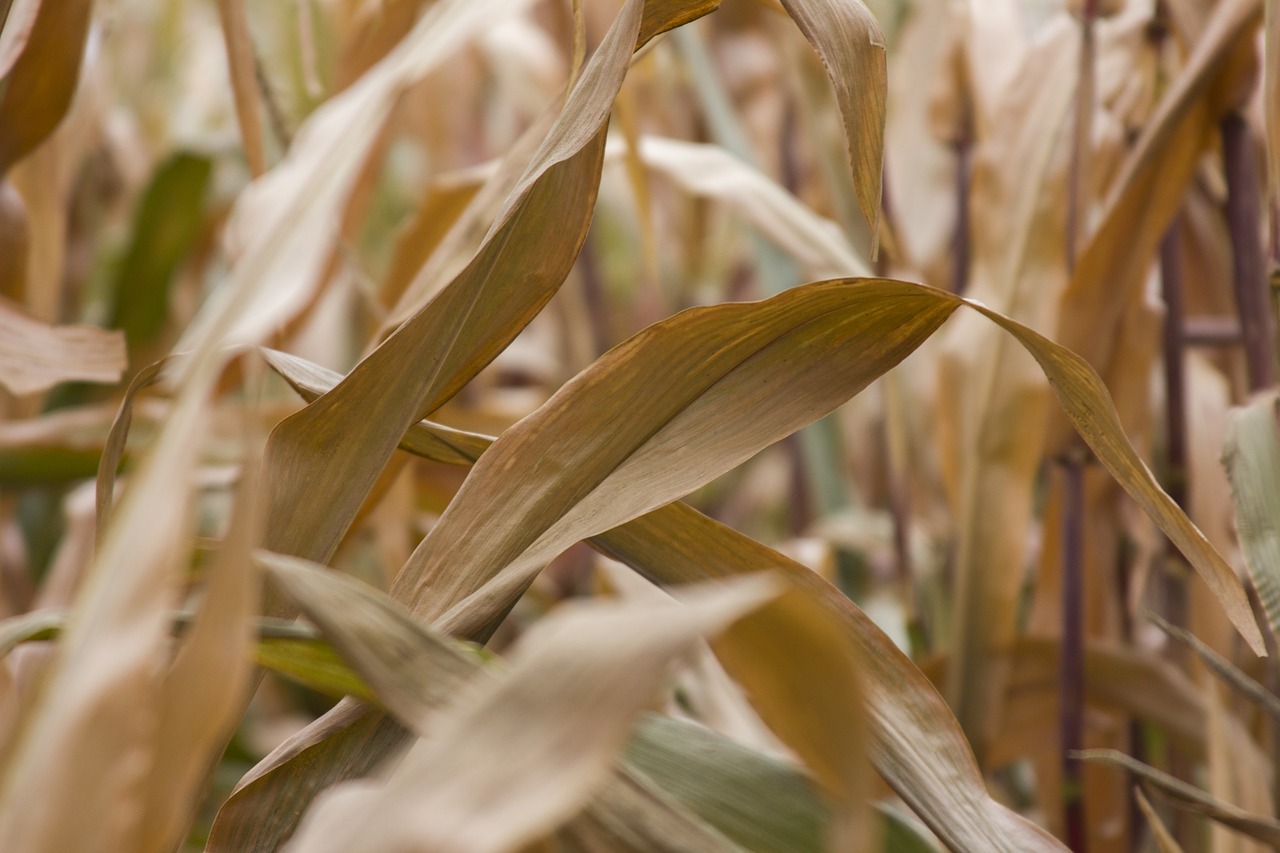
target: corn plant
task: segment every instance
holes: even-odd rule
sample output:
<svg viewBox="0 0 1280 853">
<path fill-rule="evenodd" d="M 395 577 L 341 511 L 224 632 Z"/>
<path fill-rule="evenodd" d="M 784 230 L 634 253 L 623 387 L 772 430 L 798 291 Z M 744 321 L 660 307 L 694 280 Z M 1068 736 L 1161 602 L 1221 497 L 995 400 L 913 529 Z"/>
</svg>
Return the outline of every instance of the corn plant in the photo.
<svg viewBox="0 0 1280 853">
<path fill-rule="evenodd" d="M 572 0 L 418 0 L 174 3 L 0 2 L 0 783 L 0 850 L 856 851 L 1243 850 L 1280 841 L 1273 805 L 1275 673 L 1263 659 L 1280 623 L 1274 308 L 1266 277 L 1276 206 L 1274 24 L 1258 2 L 946 4 L 936 0 Z"/>
</svg>

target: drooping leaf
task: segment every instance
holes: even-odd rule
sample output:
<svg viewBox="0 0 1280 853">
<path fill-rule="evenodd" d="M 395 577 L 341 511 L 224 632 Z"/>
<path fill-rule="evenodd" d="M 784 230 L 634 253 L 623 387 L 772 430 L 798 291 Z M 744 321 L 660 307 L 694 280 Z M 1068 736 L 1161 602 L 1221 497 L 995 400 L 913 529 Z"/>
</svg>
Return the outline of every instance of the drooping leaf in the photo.
<svg viewBox="0 0 1280 853">
<path fill-rule="evenodd" d="M 560 116 L 538 150 L 476 256 L 459 275 L 401 327 L 330 393 L 276 428 L 269 443 L 266 463 L 271 487 L 269 550 L 324 560 L 334 548 L 407 427 L 449 398 L 511 341 L 561 285 L 585 236 L 597 190 L 607 116 L 634 49 L 665 29 L 709 11 L 713 3 L 648 3 L 632 0 L 623 9 L 567 99 Z M 405 364 L 420 365 L 419 369 L 404 371 Z"/>
<path fill-rule="evenodd" d="M 854 185 L 862 212 L 872 230 L 872 257 L 876 254 L 878 234 L 887 89 L 887 63 L 884 37 L 874 16 L 862 1 L 838 2 L 831 0 L 783 0 L 783 5 L 819 56 L 833 85 L 843 121 Z"/>
</svg>

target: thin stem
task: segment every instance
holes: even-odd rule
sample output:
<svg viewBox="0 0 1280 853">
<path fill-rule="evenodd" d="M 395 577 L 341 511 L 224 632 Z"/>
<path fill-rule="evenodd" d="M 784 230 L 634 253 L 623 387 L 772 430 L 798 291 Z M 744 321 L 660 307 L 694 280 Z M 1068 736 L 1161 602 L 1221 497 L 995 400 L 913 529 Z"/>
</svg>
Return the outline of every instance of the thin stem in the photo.
<svg viewBox="0 0 1280 853">
<path fill-rule="evenodd" d="M 1226 215 L 1233 251 L 1233 283 L 1240 320 L 1250 389 L 1254 391 L 1269 387 L 1276 382 L 1275 324 L 1268 286 L 1265 260 L 1259 227 L 1261 216 L 1260 182 L 1246 118 L 1238 112 L 1231 112 L 1220 125 L 1227 187 Z"/>
<path fill-rule="evenodd" d="M 1083 588 L 1081 567 L 1083 561 L 1084 495 L 1083 480 L 1085 460 L 1082 453 L 1074 453 L 1061 461 L 1064 520 L 1062 555 L 1064 570 L 1061 653 L 1059 676 L 1060 704 L 1060 723 L 1066 839 L 1070 850 L 1078 852 L 1086 850 L 1087 842 L 1081 763 L 1073 754 L 1084 747 L 1084 719 Z M 1074 568 L 1074 574 L 1065 570 Z"/>
</svg>

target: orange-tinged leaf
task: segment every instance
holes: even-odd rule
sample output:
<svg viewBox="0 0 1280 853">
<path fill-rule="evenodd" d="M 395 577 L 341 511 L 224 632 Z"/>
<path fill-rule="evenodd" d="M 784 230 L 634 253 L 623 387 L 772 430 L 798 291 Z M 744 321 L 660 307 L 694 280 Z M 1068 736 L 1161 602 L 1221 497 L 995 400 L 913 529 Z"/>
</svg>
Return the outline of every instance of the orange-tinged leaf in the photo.
<svg viewBox="0 0 1280 853">
<path fill-rule="evenodd" d="M 38 3 L 24 2 L 11 9 L 0 40 L 0 70 L 7 72 L 0 82 L 0 175 L 31 151 L 55 129 L 69 108 L 77 85 L 92 9 L 92 0 L 48 0 Z"/>
</svg>

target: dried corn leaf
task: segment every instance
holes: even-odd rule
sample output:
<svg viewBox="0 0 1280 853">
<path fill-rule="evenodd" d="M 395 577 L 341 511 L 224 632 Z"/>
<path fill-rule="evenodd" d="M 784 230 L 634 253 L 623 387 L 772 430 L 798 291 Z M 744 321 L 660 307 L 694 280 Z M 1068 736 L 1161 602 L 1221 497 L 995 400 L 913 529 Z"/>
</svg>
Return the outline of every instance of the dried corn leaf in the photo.
<svg viewBox="0 0 1280 853">
<path fill-rule="evenodd" d="M 335 390 L 278 426 L 269 441 L 266 464 L 271 485 L 268 549 L 311 558 L 328 558 L 408 426 L 449 398 L 505 347 L 554 294 L 566 276 L 585 235 L 597 191 L 607 117 L 634 48 L 674 23 L 709 11 L 709 5 L 631 2 L 622 11 L 570 94 L 558 121 L 544 140 L 477 255 L 459 275 L 365 360 Z M 403 370 L 407 364 L 424 365 L 424 369 Z"/>
<path fill-rule="evenodd" d="M 1061 304 L 1057 339 L 1109 377 L 1125 309 L 1154 257 L 1156 248 L 1181 204 L 1205 148 L 1212 141 L 1218 119 L 1231 104 L 1223 99 L 1223 90 L 1232 88 L 1224 77 L 1239 71 L 1229 62 L 1237 45 L 1252 38 L 1262 12 L 1260 0 L 1229 0 L 1216 4 L 1190 59 L 1149 122 L 1108 200 L 1097 229 L 1085 245 Z M 1060 435 L 1050 441 L 1060 446 L 1066 436 Z"/>
<path fill-rule="evenodd" d="M 266 172 L 262 118 L 262 105 L 258 85 L 255 54 L 245 11 L 245 0 L 216 0 L 227 57 L 227 63 L 237 122 L 240 130 L 245 157 L 251 175 L 256 178 Z"/>
<path fill-rule="evenodd" d="M 717 146 L 644 135 L 638 145 L 641 162 L 650 169 L 668 177 L 684 190 L 694 195 L 715 199 L 728 205 L 777 245 L 796 259 L 809 277 L 817 279 L 845 275 L 868 275 L 870 271 L 865 263 L 855 252 L 836 223 L 818 214 L 764 174 Z M 606 156 L 618 149 L 611 145 Z"/>
<path fill-rule="evenodd" d="M 55 129 L 68 110 L 75 92 L 89 28 L 92 6 L 91 0 L 48 0 L 44 2 L 25 2 L 10 10 L 0 42 L 0 66 L 6 73 L 0 81 L 0 175 L 6 173 L 12 165 L 31 151 Z"/>
<path fill-rule="evenodd" d="M 682 603 L 568 605 L 530 630 L 517 646 L 508 672 L 470 687 L 432 719 L 430 734 L 411 748 L 382 786 L 339 787 L 316 802 L 292 843 L 299 850 L 346 850 L 363 844 L 385 849 L 407 847 L 505 851 L 543 836 L 572 815 L 605 779 L 624 742 L 635 714 L 657 689 L 672 657 L 706 632 L 715 632 L 770 599 L 778 587 L 764 578 L 743 579 L 730 585 L 683 592 Z"/>
<path fill-rule="evenodd" d="M 520 0 L 519 6 L 502 0 L 447 0 L 433 5 L 395 50 L 347 90 L 323 104 L 300 131 L 284 160 L 240 194 L 229 228 L 244 246 L 229 280 L 212 295 L 173 351 L 196 350 L 217 339 L 229 344 L 256 343 L 293 318 L 311 300 L 340 225 L 342 209 L 399 95 L 415 82 L 451 58 L 488 25 L 496 15 L 511 13 L 531 0 Z M 180 366 L 178 381 L 187 379 L 188 371 Z"/>
<path fill-rule="evenodd" d="M 37 708 L 28 719 L 0 787 L 0 848 L 19 850 L 103 850 L 138 849 L 142 799 L 152 783 L 149 774 L 160 716 L 161 676 L 172 606 L 175 561 L 182 554 L 188 520 L 186 493 L 204 420 L 203 404 L 211 379 L 186 389 L 123 500 L 73 606 L 59 649 L 59 658 Z M 67 820 L 60 803 L 76 802 L 77 820 Z"/>
<path fill-rule="evenodd" d="M 210 570 L 202 604 L 163 682 L 154 759 L 149 771 L 139 851 L 166 853 L 180 847 L 199 802 L 200 794 L 240 721 L 243 697 L 251 684 L 251 653 L 256 636 L 254 620 L 259 596 L 259 580 L 249 558 L 258 535 L 257 484 L 252 470 L 241 481 L 234 513 L 227 534 Z"/>
<path fill-rule="evenodd" d="M 782 0 L 783 6 L 818 54 L 833 85 L 843 122 L 853 181 L 861 211 L 872 230 L 871 256 L 875 257 L 878 240 L 887 88 L 887 63 L 884 37 L 875 18 L 861 0 L 838 2 L 831 0 Z"/>
<path fill-rule="evenodd" d="M 447 631 L 471 634 L 493 627 L 545 563 L 571 545 L 682 496 L 788 434 L 831 411 L 917 347 L 962 303 L 970 305 L 1013 335 L 1040 362 L 1068 416 L 1100 460 L 1200 572 L 1252 649 L 1262 655 L 1264 646 L 1242 587 L 1231 568 L 1156 482 L 1125 437 L 1103 382 L 1082 359 L 999 313 L 944 292 L 903 282 L 870 279 L 824 282 L 799 287 L 763 302 L 692 309 L 648 329 L 611 351 L 560 390 L 549 402 L 504 434 L 479 461 L 453 502 L 395 580 L 393 595 Z M 857 358 L 831 358 L 845 347 L 856 348 Z"/>
<path fill-rule="evenodd" d="M 13 393 L 20 395 L 45 391 L 62 382 L 75 380 L 110 384 L 118 381 L 127 363 L 123 334 L 89 326 L 50 326 L 28 316 L 4 300 L 0 300 L 0 383 Z"/>
</svg>

